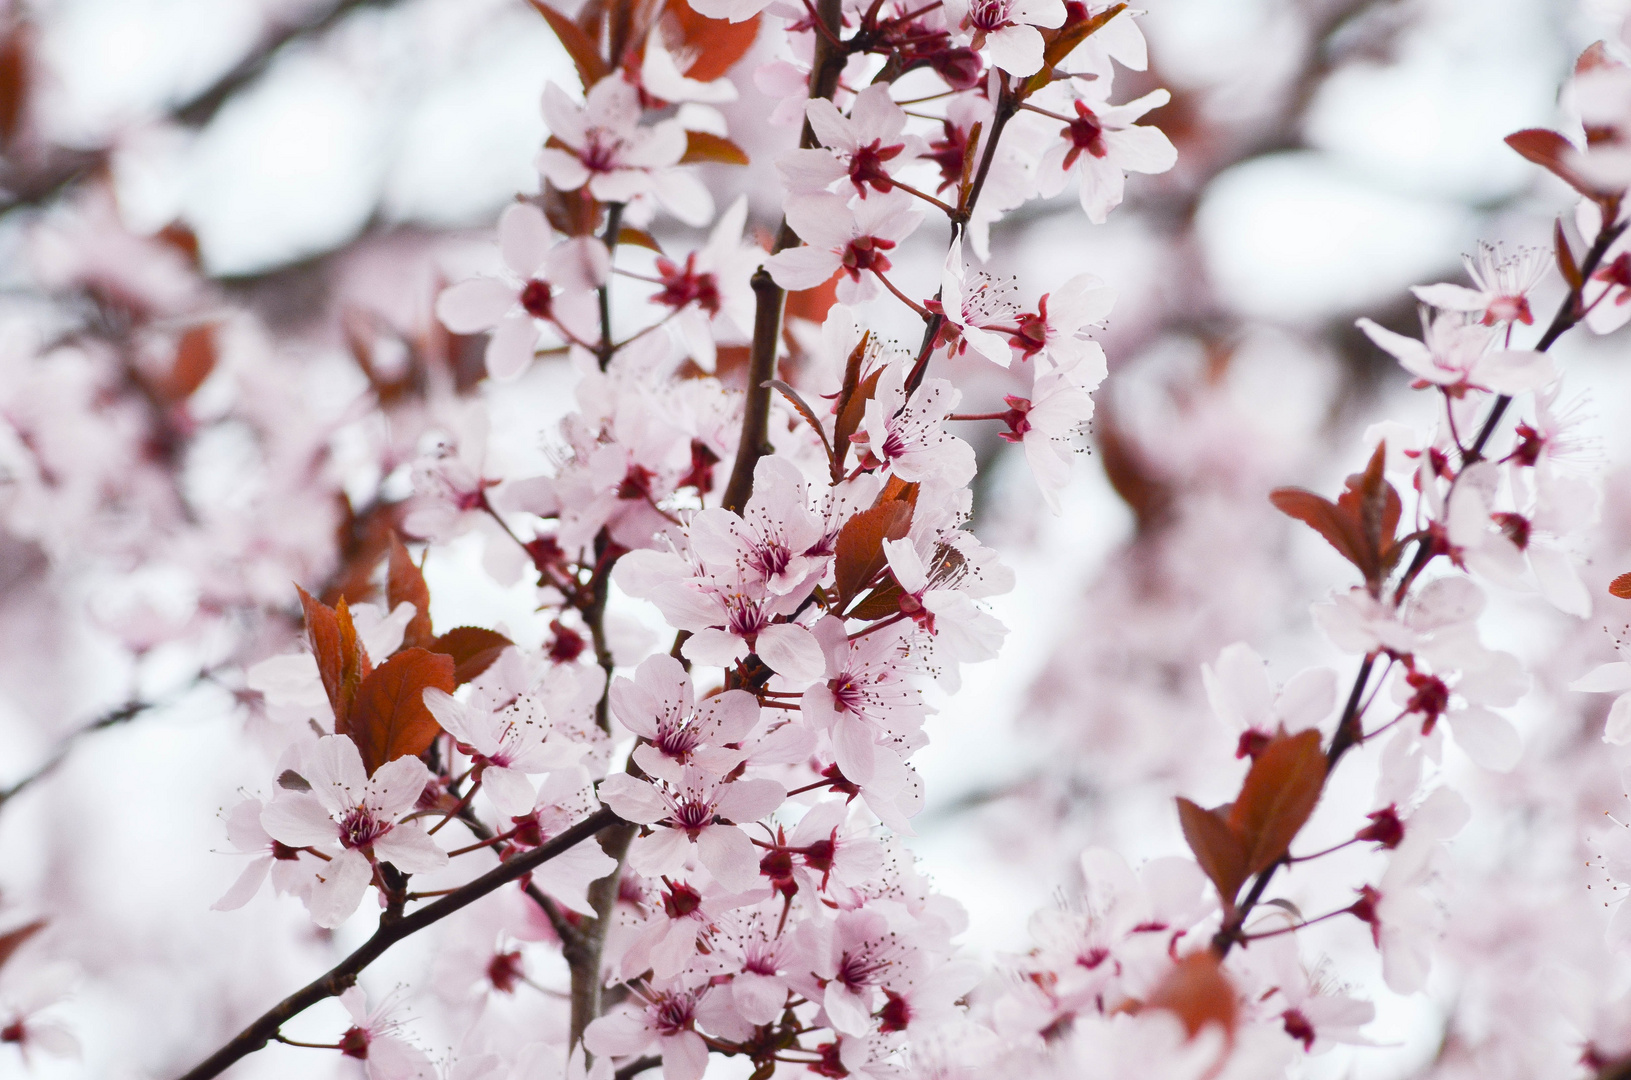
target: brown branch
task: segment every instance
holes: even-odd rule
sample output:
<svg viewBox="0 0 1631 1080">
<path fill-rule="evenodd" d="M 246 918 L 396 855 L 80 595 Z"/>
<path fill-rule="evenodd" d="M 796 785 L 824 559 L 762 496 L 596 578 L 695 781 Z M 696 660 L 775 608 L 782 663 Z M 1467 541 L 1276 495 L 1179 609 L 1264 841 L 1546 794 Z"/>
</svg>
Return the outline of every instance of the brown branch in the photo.
<svg viewBox="0 0 1631 1080">
<path fill-rule="evenodd" d="M 1621 224 L 1602 228 L 1581 264 L 1579 276 L 1580 284 L 1571 287 L 1535 348 L 1539 352 L 1545 352 L 1584 317 L 1582 298 L 1584 282 L 1589 280 L 1608 250 L 1628 226 Z M 1371 654 L 1362 664 L 1327 753 L 1327 779 L 1345 752 L 1364 739 L 1360 717 L 1362 696 L 1373 670 L 1376 657 Z M 1241 937 L 1241 931 L 1246 919 L 1261 898 L 1271 877 L 1290 859 L 1288 855 L 1261 871 L 1234 918 L 1226 921 L 1213 937 L 1212 946 L 1223 958 Z M 1473 445 L 1464 455 L 1464 465 L 1481 460 L 1487 443 L 1512 400 L 1510 395 L 1500 395 L 1495 400 Z M 1395 608 L 1402 602 L 1409 586 L 1436 554 L 1430 541 L 1423 539 L 1394 596 Z"/>
<path fill-rule="evenodd" d="M 781 334 L 781 324 L 786 295 L 761 264 L 751 280 L 756 300 L 755 320 L 748 369 L 742 433 L 732 471 L 722 499 L 723 508 L 740 513 L 752 492 L 754 470 L 759 459 L 771 451 L 766 435 Z M 829 33 L 817 35 L 809 86 L 809 98 L 830 100 L 835 92 L 849 51 L 834 46 L 829 38 L 841 28 L 841 0 L 819 0 L 817 15 Z M 796 246 L 801 242 L 783 218 L 772 253 Z M 820 145 L 807 119 L 801 132 L 800 147 L 808 150 Z"/>
<path fill-rule="evenodd" d="M 1605 223 L 1579 267 L 1580 284 L 1572 286 L 1542 337 L 1534 347 L 1534 351 L 1545 352 L 1564 334 L 1585 316 L 1582 299 L 1584 283 L 1590 280 L 1610 247 L 1626 231 L 1627 223 L 1609 225 L 1605 214 Z M 1484 449 L 1496 426 L 1512 400 L 1509 395 L 1501 395 L 1496 400 L 1472 446 L 1464 456 L 1464 463 L 1472 463 L 1482 458 Z"/>
<path fill-rule="evenodd" d="M 511 859 L 438 900 L 398 919 L 382 919 L 376 931 L 363 945 L 323 975 L 280 1002 L 180 1079 L 203 1080 L 216 1076 L 243 1057 L 258 1050 L 278 1036 L 282 1024 L 318 1002 L 340 994 L 354 984 L 359 974 L 393 945 L 465 907 L 620 821 L 612 811 L 604 807 L 534 850 Z"/>
<path fill-rule="evenodd" d="M 131 700 L 111 710 L 92 722 L 80 728 L 62 739 L 49 757 L 32 772 L 0 791 L 0 808 L 12 798 L 47 776 L 62 764 L 79 740 L 90 734 L 128 722 L 153 706 L 150 702 Z"/>
</svg>

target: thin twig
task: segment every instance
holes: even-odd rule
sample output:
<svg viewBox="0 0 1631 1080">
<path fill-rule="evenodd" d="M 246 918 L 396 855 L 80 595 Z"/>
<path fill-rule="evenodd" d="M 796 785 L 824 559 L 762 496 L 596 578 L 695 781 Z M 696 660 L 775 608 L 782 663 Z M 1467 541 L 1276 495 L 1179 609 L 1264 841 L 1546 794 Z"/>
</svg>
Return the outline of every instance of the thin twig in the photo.
<svg viewBox="0 0 1631 1080">
<path fill-rule="evenodd" d="M 742 435 L 721 504 L 724 508 L 740 513 L 751 494 L 754 470 L 759 459 L 770 451 L 766 436 L 781 333 L 781 325 L 786 295 L 761 264 L 751 280 L 756 300 L 755 319 L 747 377 Z M 829 36 L 817 36 L 809 86 L 809 98 L 830 100 L 835 92 L 848 54 L 844 48 L 835 47 L 828 38 L 841 27 L 841 0 L 820 0 L 816 13 Z M 772 253 L 796 246 L 800 241 L 783 218 Z M 820 145 L 807 119 L 801 135 L 800 148 L 811 149 Z"/>
<path fill-rule="evenodd" d="M 534 850 L 511 859 L 446 896 L 403 917 L 382 922 L 366 942 L 329 971 L 273 1007 L 179 1080 L 208 1080 L 279 1036 L 281 1025 L 320 1001 L 339 995 L 355 983 L 358 975 L 393 945 L 464 908 L 620 821 L 611 810 L 604 807 Z"/>
</svg>

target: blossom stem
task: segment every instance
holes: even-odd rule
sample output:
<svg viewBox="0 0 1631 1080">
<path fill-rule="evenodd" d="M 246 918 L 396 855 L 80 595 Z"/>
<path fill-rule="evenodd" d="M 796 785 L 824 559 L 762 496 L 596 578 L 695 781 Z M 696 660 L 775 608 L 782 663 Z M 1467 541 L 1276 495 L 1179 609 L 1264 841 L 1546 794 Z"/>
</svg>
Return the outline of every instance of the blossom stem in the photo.
<svg viewBox="0 0 1631 1080">
<path fill-rule="evenodd" d="M 890 183 L 892 187 L 905 192 L 931 204 L 945 213 L 950 217 L 956 214 L 955 208 L 944 202 L 916 188 L 891 178 Z"/>
<path fill-rule="evenodd" d="M 1008 122 L 1017 113 L 1020 102 L 1017 94 L 1004 83 L 995 106 L 989 135 L 973 179 L 965 190 L 960 190 L 957 210 L 951 217 L 951 242 L 955 243 L 963 234 L 975 208 L 990 172 L 998 143 Z M 906 396 L 908 400 L 924 380 L 937 337 L 945 322 L 944 311 L 935 311 L 928 320 L 917 357 L 905 383 Z M 934 300 L 940 301 L 942 293 L 938 289 Z"/>
<path fill-rule="evenodd" d="M 279 1034 L 274 1036 L 274 1040 L 281 1044 L 295 1047 L 330 1050 L 342 1050 L 343 1048 L 340 1043 L 328 1044 L 313 1043 L 290 1039 Z"/>
<path fill-rule="evenodd" d="M 1545 352 L 1566 332 L 1581 320 L 1585 313 L 1581 306 L 1584 282 L 1590 280 L 1609 249 L 1631 223 L 1622 222 L 1617 224 L 1604 226 L 1580 263 L 1579 270 L 1580 285 L 1572 286 L 1560 305 L 1547 329 L 1534 347 L 1535 352 Z M 1499 395 L 1496 400 L 1470 450 L 1462 456 L 1464 465 L 1482 459 L 1485 447 L 1512 399 L 1509 395 Z"/>
<path fill-rule="evenodd" d="M 1289 864 L 1312 861 L 1340 850 L 1358 842 L 1358 838 L 1354 837 L 1323 850 L 1302 856 L 1287 855 L 1285 861 Z"/>
<path fill-rule="evenodd" d="M 1005 420 L 1010 415 L 1006 412 L 994 412 L 990 413 L 956 414 L 949 414 L 945 419 L 955 421 Z"/>
<path fill-rule="evenodd" d="M 600 370 L 605 371 L 617 347 L 613 342 L 611 319 L 609 286 L 610 278 L 597 289 L 601 332 L 601 339 L 596 352 L 598 356 Z M 621 220 L 624 204 L 620 202 L 607 203 L 607 215 L 603 241 L 609 256 L 614 255 L 621 231 Z"/>
<path fill-rule="evenodd" d="M 1338 916 L 1351 913 L 1351 907 L 1336 910 L 1296 924 L 1268 931 L 1246 934 L 1241 937 L 1241 941 L 1248 942 L 1274 937 L 1287 933 L 1291 933 Z"/>
<path fill-rule="evenodd" d="M 1052 118 L 1067 124 L 1075 123 L 1074 119 L 1066 116 L 1032 104 L 1028 102 L 1022 102 L 1019 106 L 1019 108 Z"/>
<path fill-rule="evenodd" d="M 514 830 L 501 834 L 495 835 L 463 847 L 448 852 L 449 858 L 455 857 L 466 854 L 507 841 L 516 834 Z"/>
<path fill-rule="evenodd" d="M 438 900 L 397 919 L 382 922 L 366 942 L 328 972 L 278 1003 L 179 1080 L 208 1080 L 280 1036 L 281 1025 L 322 1000 L 339 995 L 355 984 L 358 974 L 396 944 L 521 877 L 582 842 L 622 822 L 609 808 L 603 807 L 531 852 L 513 858 Z"/>
<path fill-rule="evenodd" d="M 453 809 L 443 816 L 442 820 L 427 830 L 427 835 L 433 835 L 446 825 L 449 821 L 462 814 L 463 810 L 469 805 L 474 796 L 481 789 L 481 781 L 478 777 L 467 792 L 463 796 Z"/>
<path fill-rule="evenodd" d="M 890 293 L 920 316 L 926 320 L 930 317 L 926 308 L 909 298 L 882 273 L 875 269 L 871 271 Z"/>
<path fill-rule="evenodd" d="M 736 458 L 720 505 L 739 514 L 752 492 L 754 470 L 759 459 L 771 450 L 768 441 L 768 419 L 786 295 L 761 264 L 750 280 L 756 302 L 741 433 Z M 808 86 L 810 99 L 831 99 L 837 87 L 848 52 L 834 37 L 834 29 L 842 24 L 841 0 L 820 0 L 813 12 L 827 33 L 817 38 Z M 773 247 L 775 253 L 797 245 L 800 241 L 784 218 Z M 807 118 L 801 132 L 800 147 L 808 150 L 820 144 Z"/>
</svg>

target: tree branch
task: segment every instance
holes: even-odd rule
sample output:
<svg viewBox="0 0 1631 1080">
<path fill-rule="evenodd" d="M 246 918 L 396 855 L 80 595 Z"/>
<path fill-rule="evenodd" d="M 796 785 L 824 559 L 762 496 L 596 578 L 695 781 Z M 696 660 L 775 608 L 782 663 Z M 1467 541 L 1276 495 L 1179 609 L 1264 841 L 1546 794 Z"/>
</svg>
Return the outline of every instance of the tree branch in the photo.
<svg viewBox="0 0 1631 1080">
<path fill-rule="evenodd" d="M 754 469 L 759 459 L 770 451 L 766 436 L 780 341 L 785 294 L 761 264 L 751 280 L 756 300 L 755 320 L 748 369 L 742 433 L 732 471 L 722 499 L 723 508 L 740 513 L 752 491 Z M 819 0 L 816 14 L 828 32 L 817 36 L 809 84 L 809 98 L 830 100 L 834 94 L 848 54 L 846 49 L 835 47 L 831 40 L 841 28 L 841 0 Z M 801 242 L 783 218 L 772 253 L 796 246 Z M 808 149 L 820 145 L 807 119 L 801 133 L 800 148 Z"/>
<path fill-rule="evenodd" d="M 398 942 L 430 926 L 527 873 L 621 820 L 609 809 L 604 807 L 534 850 L 511 859 L 438 900 L 400 918 L 382 922 L 366 942 L 329 971 L 276 1005 L 179 1080 L 204 1080 L 216 1076 L 237 1061 L 263 1047 L 277 1036 L 282 1024 L 318 1002 L 340 994 L 355 983 L 358 974 Z"/>
</svg>

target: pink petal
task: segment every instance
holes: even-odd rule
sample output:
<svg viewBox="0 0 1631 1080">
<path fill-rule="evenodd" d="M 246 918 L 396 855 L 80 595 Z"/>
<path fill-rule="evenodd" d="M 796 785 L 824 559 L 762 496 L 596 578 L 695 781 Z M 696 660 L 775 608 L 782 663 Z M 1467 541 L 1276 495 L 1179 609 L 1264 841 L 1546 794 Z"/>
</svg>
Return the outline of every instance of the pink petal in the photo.
<svg viewBox="0 0 1631 1080">
<path fill-rule="evenodd" d="M 517 303 L 518 293 L 515 288 L 493 278 L 475 277 L 454 285 L 442 291 L 436 302 L 436 315 L 450 331 L 459 334 L 473 334 L 492 329 Z"/>
</svg>

